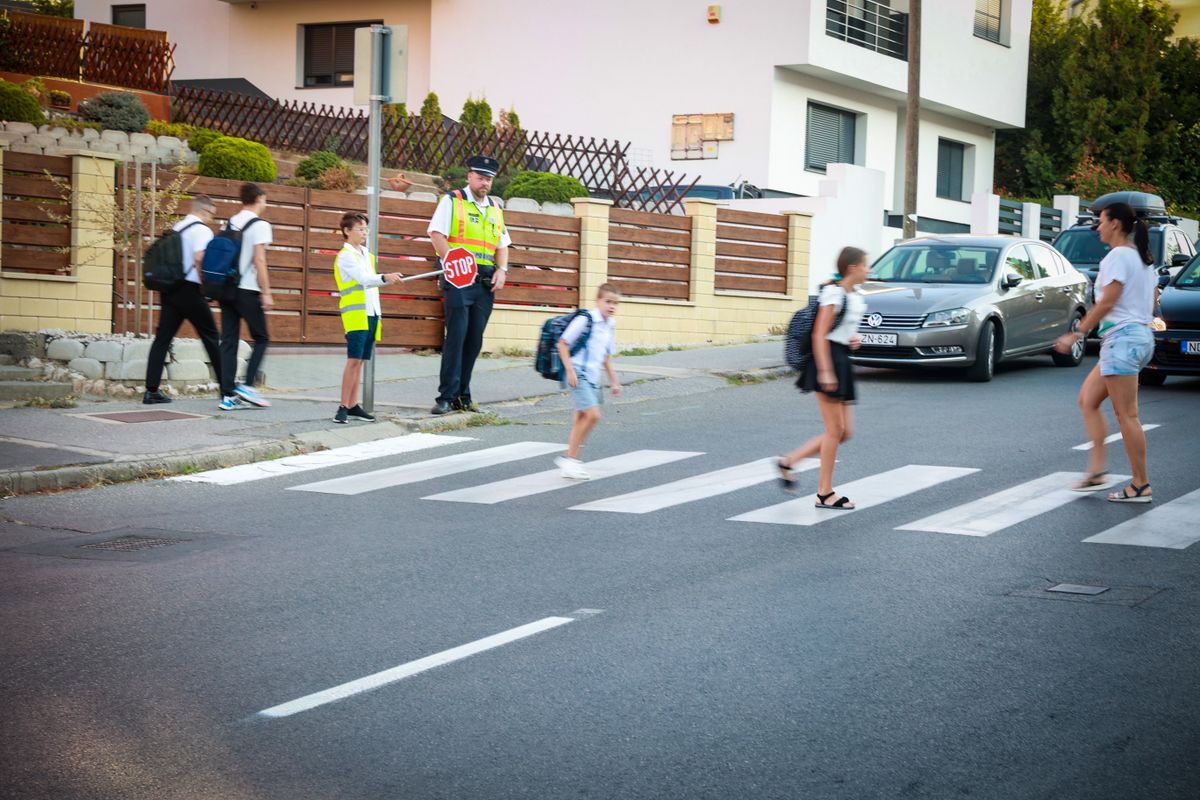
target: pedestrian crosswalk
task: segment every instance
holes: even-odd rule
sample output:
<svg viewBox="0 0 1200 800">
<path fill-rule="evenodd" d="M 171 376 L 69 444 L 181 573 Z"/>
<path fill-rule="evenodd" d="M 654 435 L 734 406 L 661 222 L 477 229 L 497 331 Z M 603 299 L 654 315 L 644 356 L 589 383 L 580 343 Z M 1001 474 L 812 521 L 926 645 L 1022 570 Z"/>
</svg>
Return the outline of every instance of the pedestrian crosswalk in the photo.
<svg viewBox="0 0 1200 800">
<path fill-rule="evenodd" d="M 739 503 L 739 493 L 778 479 L 773 457 L 703 471 L 687 465 L 716 455 L 692 451 L 639 449 L 588 462 L 589 481 L 570 480 L 546 466 L 550 456 L 563 451 L 559 442 L 523 441 L 495 446 L 480 446 L 471 438 L 414 433 L 362 451 L 362 445 L 325 451 L 318 462 L 284 459 L 266 472 L 237 467 L 184 477 L 224 486 L 323 468 L 341 467 L 343 473 L 355 460 L 389 458 L 455 444 L 460 451 L 453 453 L 286 487 L 288 491 L 333 495 L 357 496 L 425 482 L 437 489 L 420 499 L 449 503 L 493 505 L 554 492 L 573 493 L 607 479 L 638 474 L 643 487 L 581 502 L 549 501 L 567 511 L 631 514 L 648 514 L 700 502 L 721 498 L 729 504 Z M 1091 497 L 1067 488 L 1083 476 L 1074 472 L 1053 472 L 1016 484 L 1007 484 L 1003 476 L 991 476 L 995 490 L 979 494 L 973 489 L 956 489 L 958 502 L 921 518 L 887 520 L 895 530 L 985 538 Z M 855 500 L 853 512 L 814 508 L 812 493 L 724 518 L 729 522 L 809 527 L 878 507 L 940 487 L 983 471 L 974 467 L 910 464 L 887 469 L 837 486 L 838 492 Z M 1182 550 L 1200 540 L 1200 494 L 1199 490 L 1143 508 L 1128 509 L 1129 518 L 1080 540 L 1092 544 L 1113 544 Z M 505 467 L 506 478 L 479 482 L 477 473 Z M 655 470 L 674 464 L 670 481 L 655 480 Z M 812 458 L 794 466 L 796 473 L 817 469 L 818 462 Z M 1109 475 L 1110 485 L 1115 488 L 1129 480 L 1129 476 Z M 978 480 L 960 485 L 978 486 Z"/>
</svg>

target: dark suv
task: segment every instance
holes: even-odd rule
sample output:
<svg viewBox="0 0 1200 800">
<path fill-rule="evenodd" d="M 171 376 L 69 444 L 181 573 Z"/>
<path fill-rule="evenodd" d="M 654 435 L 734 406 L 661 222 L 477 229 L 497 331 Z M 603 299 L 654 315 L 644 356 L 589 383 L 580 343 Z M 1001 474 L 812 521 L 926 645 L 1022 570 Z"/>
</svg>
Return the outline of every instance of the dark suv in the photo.
<svg viewBox="0 0 1200 800">
<path fill-rule="evenodd" d="M 1100 261 L 1111 249 L 1100 240 L 1098 232 L 1091 227 L 1096 223 L 1099 214 L 1109 203 L 1126 202 L 1149 226 L 1151 252 L 1160 275 L 1175 275 L 1196 254 L 1196 249 L 1182 229 L 1178 227 L 1178 218 L 1168 215 L 1162 197 L 1144 192 L 1122 191 L 1103 195 L 1091 204 L 1089 211 L 1081 214 L 1076 224 L 1061 232 L 1052 245 L 1067 258 L 1077 270 L 1085 274 L 1093 286 L 1097 275 Z"/>
</svg>

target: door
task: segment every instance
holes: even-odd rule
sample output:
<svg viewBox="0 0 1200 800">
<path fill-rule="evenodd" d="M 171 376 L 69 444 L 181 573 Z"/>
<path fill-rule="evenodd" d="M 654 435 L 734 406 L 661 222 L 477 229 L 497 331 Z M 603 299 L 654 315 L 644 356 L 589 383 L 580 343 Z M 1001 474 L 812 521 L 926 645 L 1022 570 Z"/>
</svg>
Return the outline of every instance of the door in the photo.
<svg viewBox="0 0 1200 800">
<path fill-rule="evenodd" d="M 1042 304 L 1038 341 L 1048 345 L 1052 344 L 1057 337 L 1069 330 L 1070 321 L 1075 309 L 1075 285 L 1049 247 L 1039 244 L 1026 245 L 1032 256 L 1037 280 L 1043 284 L 1045 300 Z"/>
<path fill-rule="evenodd" d="M 1044 326 L 1041 318 L 1045 297 L 1044 285 L 1036 279 L 1033 264 L 1024 244 L 1018 244 L 1011 247 L 1005 256 L 1000 271 L 1000 287 L 1008 274 L 1016 273 L 1022 280 L 1017 286 L 1007 289 L 1000 288 L 996 305 L 1000 308 L 1005 330 L 1005 352 L 1013 352 L 1031 348 L 1039 342 L 1040 328 Z"/>
</svg>

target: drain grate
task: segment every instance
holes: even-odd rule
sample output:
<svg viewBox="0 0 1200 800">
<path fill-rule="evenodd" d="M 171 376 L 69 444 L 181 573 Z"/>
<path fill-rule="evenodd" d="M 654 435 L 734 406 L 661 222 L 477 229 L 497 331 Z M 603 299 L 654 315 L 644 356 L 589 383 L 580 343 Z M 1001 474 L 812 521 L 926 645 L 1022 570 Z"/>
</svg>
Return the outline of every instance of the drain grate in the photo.
<svg viewBox="0 0 1200 800">
<path fill-rule="evenodd" d="M 102 550 L 122 552 L 138 551 L 178 544 L 189 540 L 181 539 L 158 538 L 139 536 L 122 536 L 113 539 L 82 545 L 80 549 Z"/>
<path fill-rule="evenodd" d="M 208 418 L 204 415 L 173 411 L 151 410 L 144 411 L 133 411 L 98 413 L 80 415 L 103 421 L 122 423 L 138 423 L 202 419 Z"/>
</svg>

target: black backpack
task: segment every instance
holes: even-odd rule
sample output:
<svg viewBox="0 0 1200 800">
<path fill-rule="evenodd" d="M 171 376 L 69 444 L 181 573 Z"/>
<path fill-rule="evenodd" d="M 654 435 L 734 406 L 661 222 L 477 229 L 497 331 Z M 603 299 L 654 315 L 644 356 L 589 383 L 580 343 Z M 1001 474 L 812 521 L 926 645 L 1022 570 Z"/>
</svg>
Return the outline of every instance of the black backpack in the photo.
<svg viewBox="0 0 1200 800">
<path fill-rule="evenodd" d="M 812 333 L 819 307 L 819 297 L 815 297 L 806 306 L 795 313 L 789 323 L 785 337 L 785 358 L 787 365 L 800 372 L 806 367 L 812 356 Z M 842 305 L 830 330 L 840 325 L 846 311 L 848 297 L 844 296 Z"/>
<path fill-rule="evenodd" d="M 167 229 L 145 251 L 142 262 L 143 284 L 149 291 L 168 292 L 186 280 L 187 267 L 184 263 L 184 253 L 182 243 L 182 233 L 195 225 L 204 224 L 200 221 L 196 221 L 179 230 Z"/>
<path fill-rule="evenodd" d="M 236 296 L 236 291 L 240 281 L 240 257 L 243 233 L 252 225 L 263 218 L 256 217 L 247 222 L 243 228 L 237 229 L 228 224 L 210 241 L 205 251 L 201 266 L 204 295 L 210 299 L 222 302 L 232 302 Z"/>
<path fill-rule="evenodd" d="M 573 355 L 586 345 L 591 333 L 593 322 L 591 316 L 586 310 L 580 309 L 566 315 L 554 317 L 545 321 L 542 326 L 535 358 L 535 369 L 544 378 L 558 381 L 562 380 L 563 366 L 557 350 L 557 344 L 568 326 L 579 315 L 585 315 L 587 322 L 584 331 L 568 351 Z"/>
</svg>

